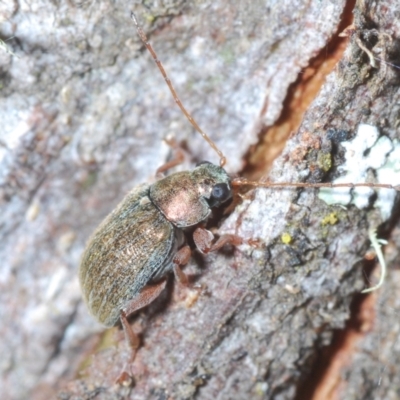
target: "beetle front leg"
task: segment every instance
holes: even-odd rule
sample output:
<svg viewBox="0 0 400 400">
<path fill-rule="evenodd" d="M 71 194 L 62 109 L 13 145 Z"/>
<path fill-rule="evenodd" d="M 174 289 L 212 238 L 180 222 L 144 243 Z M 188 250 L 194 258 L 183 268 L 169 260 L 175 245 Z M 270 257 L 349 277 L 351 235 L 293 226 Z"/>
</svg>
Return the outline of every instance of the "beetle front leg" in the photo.
<svg viewBox="0 0 400 400">
<path fill-rule="evenodd" d="M 129 367 L 134 360 L 138 349 L 140 345 L 140 340 L 137 334 L 133 331 L 131 326 L 128 321 L 128 317 L 136 311 L 148 305 L 156 299 L 164 289 L 166 285 L 166 279 L 154 285 L 147 286 L 133 299 L 126 303 L 120 314 L 120 319 L 124 332 L 125 338 L 131 349 L 131 356 L 124 366 L 122 371 L 116 382 L 121 385 L 128 386 L 132 384 L 132 375 L 129 370 Z"/>
<path fill-rule="evenodd" d="M 193 239 L 197 248 L 201 252 L 205 254 L 218 250 L 226 244 L 230 244 L 234 246 L 237 246 L 243 243 L 243 240 L 239 236 L 231 234 L 226 234 L 222 235 L 217 239 L 215 243 L 212 243 L 214 239 L 214 235 L 210 231 L 200 227 L 198 227 L 193 234 Z"/>
</svg>

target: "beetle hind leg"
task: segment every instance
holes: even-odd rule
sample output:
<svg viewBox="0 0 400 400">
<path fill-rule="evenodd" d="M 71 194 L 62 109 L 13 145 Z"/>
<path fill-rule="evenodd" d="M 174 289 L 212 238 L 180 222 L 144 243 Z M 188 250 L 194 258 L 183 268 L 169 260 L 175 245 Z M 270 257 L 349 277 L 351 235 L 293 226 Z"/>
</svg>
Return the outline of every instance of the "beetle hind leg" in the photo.
<svg viewBox="0 0 400 400">
<path fill-rule="evenodd" d="M 133 379 L 130 370 L 130 366 L 134 360 L 138 349 L 140 345 L 140 338 L 133 330 L 128 321 L 128 317 L 136 311 L 148 305 L 156 299 L 164 289 L 166 285 L 166 279 L 154 285 L 147 286 L 133 299 L 127 302 L 121 311 L 120 315 L 120 319 L 124 332 L 125 338 L 131 349 L 131 356 L 124 366 L 120 375 L 115 382 L 124 386 L 131 386 Z"/>
</svg>

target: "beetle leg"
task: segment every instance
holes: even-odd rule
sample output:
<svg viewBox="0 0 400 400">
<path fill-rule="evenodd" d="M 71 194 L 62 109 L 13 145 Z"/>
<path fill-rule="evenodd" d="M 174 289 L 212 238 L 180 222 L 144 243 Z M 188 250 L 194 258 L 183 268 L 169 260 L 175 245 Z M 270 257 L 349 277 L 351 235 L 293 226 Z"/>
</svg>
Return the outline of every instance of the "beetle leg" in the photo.
<svg viewBox="0 0 400 400">
<path fill-rule="evenodd" d="M 173 149 L 174 153 L 174 157 L 169 161 L 160 166 L 156 171 L 156 176 L 157 178 L 161 178 L 163 177 L 163 173 L 169 169 L 174 167 L 184 162 L 185 157 L 185 153 L 184 152 L 179 146 L 174 139 L 165 139 L 166 143 Z"/>
<path fill-rule="evenodd" d="M 131 348 L 131 355 L 129 360 L 125 364 L 119 376 L 115 382 L 119 384 L 125 386 L 131 386 L 133 382 L 132 375 L 129 370 L 129 367 L 133 361 L 136 355 L 137 350 L 140 344 L 140 340 L 138 336 L 132 329 L 127 319 L 127 317 L 124 311 L 121 311 L 120 318 L 126 340 Z"/>
<path fill-rule="evenodd" d="M 148 305 L 156 299 L 164 289 L 166 285 L 166 281 L 165 279 L 153 285 L 145 286 L 138 295 L 131 300 L 126 303 L 121 311 L 121 316 L 124 312 L 127 318 L 133 313 L 138 310 Z"/>
<path fill-rule="evenodd" d="M 147 286 L 133 299 L 126 303 L 120 314 L 120 319 L 124 332 L 126 340 L 132 351 L 131 356 L 127 363 L 125 364 L 121 373 L 116 382 L 122 385 L 127 386 L 131 384 L 132 378 L 128 368 L 135 358 L 137 350 L 140 345 L 140 340 L 137 334 L 133 330 L 127 319 L 134 312 L 146 306 L 156 299 L 164 289 L 166 285 L 166 279 L 154 285 Z"/>
<path fill-rule="evenodd" d="M 184 286 L 189 286 L 189 283 L 187 275 L 182 271 L 181 266 L 186 265 L 189 260 L 191 256 L 191 251 L 189 246 L 184 246 L 176 253 L 173 259 L 173 268 L 174 274 L 178 281 Z"/>
<path fill-rule="evenodd" d="M 222 235 L 213 243 L 212 243 L 214 239 L 214 235 L 209 231 L 199 226 L 193 233 L 193 239 L 197 248 L 198 248 L 200 252 L 206 254 L 210 252 L 218 250 L 226 244 L 231 244 L 235 246 L 242 244 L 243 240 L 239 236 L 231 234 L 226 234 Z"/>
<path fill-rule="evenodd" d="M 191 256 L 191 251 L 189 246 L 184 246 L 177 252 L 173 260 L 173 268 L 174 274 L 177 280 L 182 286 L 189 287 L 189 286 L 200 294 L 205 291 L 205 286 L 202 284 L 196 284 L 193 286 L 189 284 L 189 280 L 187 275 L 182 271 L 181 266 L 186 265 L 189 260 Z"/>
</svg>

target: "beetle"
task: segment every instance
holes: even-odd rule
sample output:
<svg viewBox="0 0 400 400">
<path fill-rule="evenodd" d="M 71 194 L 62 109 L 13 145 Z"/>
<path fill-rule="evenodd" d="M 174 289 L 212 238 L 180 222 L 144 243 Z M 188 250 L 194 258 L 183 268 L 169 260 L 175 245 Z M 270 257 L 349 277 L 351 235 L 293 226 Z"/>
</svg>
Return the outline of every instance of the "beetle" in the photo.
<svg viewBox="0 0 400 400">
<path fill-rule="evenodd" d="M 191 251 L 186 242 L 184 231 L 194 227 L 193 239 L 197 248 L 203 253 L 217 250 L 227 243 L 240 244 L 240 239 L 233 235 L 223 235 L 213 244 L 214 237 L 211 232 L 198 225 L 207 221 L 211 214 L 212 209 L 228 201 L 232 196 L 231 178 L 222 167 L 205 161 L 200 163 L 191 171 L 176 172 L 150 185 L 141 185 L 133 189 L 100 225 L 89 240 L 83 255 L 79 271 L 79 277 L 84 299 L 91 314 L 102 324 L 109 327 L 121 323 L 128 341 L 132 348 L 132 360 L 139 345 L 139 340 L 129 325 L 127 318 L 136 311 L 150 304 L 166 286 L 166 275 L 172 270 L 177 278 L 183 285 L 188 286 L 188 278 L 180 268 L 190 260 Z M 124 371 L 118 381 L 126 380 L 126 371 Z"/>
<path fill-rule="evenodd" d="M 190 249 L 186 242 L 183 231 L 206 221 L 210 217 L 212 208 L 220 206 L 232 197 L 231 179 L 223 168 L 208 162 L 200 162 L 194 170 L 174 173 L 150 185 L 141 185 L 133 189 L 100 225 L 90 239 L 82 258 L 79 274 L 84 299 L 92 315 L 106 326 L 113 326 L 121 319 L 123 323 L 130 314 L 150 303 L 165 287 L 164 275 L 172 270 L 181 283 L 187 284 L 187 278 L 180 268 L 190 259 Z M 199 226 L 192 235 L 197 248 L 204 253 L 216 250 L 229 241 L 236 240 L 233 236 L 227 235 L 220 237 L 216 243 L 211 245 L 214 234 Z M 159 282 L 143 291 L 147 284 L 152 281 Z"/>
</svg>

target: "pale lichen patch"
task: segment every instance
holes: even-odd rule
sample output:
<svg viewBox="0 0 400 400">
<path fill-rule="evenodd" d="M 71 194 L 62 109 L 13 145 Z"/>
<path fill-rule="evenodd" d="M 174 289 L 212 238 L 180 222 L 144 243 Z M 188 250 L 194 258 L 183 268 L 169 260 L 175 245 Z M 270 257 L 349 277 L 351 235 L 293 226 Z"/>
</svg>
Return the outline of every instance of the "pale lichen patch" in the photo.
<svg viewBox="0 0 400 400">
<path fill-rule="evenodd" d="M 376 171 L 377 183 L 397 185 L 400 184 L 400 143 L 397 141 L 392 141 L 386 136 L 379 137 L 379 132 L 376 126 L 365 124 L 360 124 L 354 139 L 343 144 L 346 150 L 346 162 L 337 169 L 344 174 L 333 181 L 334 184 L 347 183 L 361 183 L 365 182 L 370 169 Z M 317 196 L 328 204 L 340 204 L 345 205 L 354 204 L 357 208 L 362 209 L 368 206 L 370 202 L 370 197 L 374 193 L 374 189 L 367 187 L 359 187 L 354 189 L 348 188 L 322 188 Z M 374 207 L 379 208 L 383 219 L 385 220 L 389 218 L 393 206 L 396 193 L 393 189 L 378 189 L 378 198 Z"/>
</svg>

